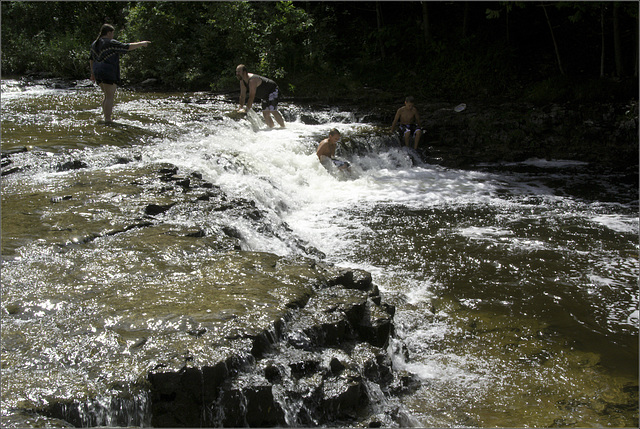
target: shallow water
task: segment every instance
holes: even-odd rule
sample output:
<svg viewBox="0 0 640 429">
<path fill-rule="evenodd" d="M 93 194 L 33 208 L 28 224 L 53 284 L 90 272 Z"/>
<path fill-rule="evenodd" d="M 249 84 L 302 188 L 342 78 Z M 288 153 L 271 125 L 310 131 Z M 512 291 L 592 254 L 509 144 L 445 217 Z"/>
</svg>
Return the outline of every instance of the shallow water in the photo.
<svg viewBox="0 0 640 429">
<path fill-rule="evenodd" d="M 73 344 L 63 320 L 66 312 L 82 320 L 82 308 L 74 303 L 95 303 L 89 284 L 111 284 L 119 291 L 112 298 L 126 303 L 126 298 L 164 284 L 187 284 L 190 278 L 202 277 L 207 264 L 215 255 L 208 244 L 186 244 L 175 231 L 204 231 L 209 238 L 227 226 L 240 233 L 242 250 L 316 257 L 321 251 L 331 263 L 370 270 L 386 302 L 396 305 L 395 332 L 388 351 L 396 368 L 416 375 L 420 385 L 387 401 L 389 407 L 401 407 L 410 417 L 403 424 L 439 427 L 603 426 L 638 427 L 638 189 L 615 175 L 578 162 L 533 160 L 518 164 L 482 165 L 464 171 L 420 163 L 415 155 L 398 147 L 376 124 L 362 122 L 363 113 L 333 108 L 318 109 L 283 103 L 287 129 L 253 131 L 247 121 L 232 118 L 233 100 L 207 94 L 118 93 L 114 125 L 100 124 L 100 92 L 86 82 L 72 89 L 53 89 L 45 82 L 35 85 L 4 79 L 2 83 L 2 153 L 28 148 L 7 158 L 16 172 L 2 176 L 3 336 L 2 415 L 21 404 L 42 402 L 54 391 L 76 394 L 83 383 L 87 396 L 103 393 L 95 382 L 96 372 L 85 355 L 100 356 L 101 343 Z M 108 234 L 126 227 L 149 203 L 167 204 L 181 197 L 180 189 L 166 190 L 148 174 L 162 163 L 177 166 L 182 175 L 197 173 L 232 197 L 254 203 L 268 228 L 259 228 L 250 220 L 225 213 L 172 210 L 163 215 L 170 228 L 147 235 L 135 230 L 114 237 Z M 315 157 L 316 143 L 335 126 L 356 150 L 337 152 L 353 166 L 350 174 L 324 170 Z M 111 320 L 87 320 L 82 329 L 104 329 L 103 343 L 119 341 L 113 330 L 132 332 L 148 328 L 127 326 L 125 317 Z M 228 315 L 244 306 L 265 306 L 270 304 L 230 295 Z M 158 314 L 149 316 L 150 323 L 160 317 L 163 296 L 159 295 Z M 65 163 L 81 161 L 84 168 L 72 169 Z M 42 386 L 32 381 L 49 370 Z M 122 352 L 139 339 L 132 334 Z M 140 416 L 129 423 L 148 424 Z M 190 322 L 175 317 L 176 326 Z"/>
</svg>

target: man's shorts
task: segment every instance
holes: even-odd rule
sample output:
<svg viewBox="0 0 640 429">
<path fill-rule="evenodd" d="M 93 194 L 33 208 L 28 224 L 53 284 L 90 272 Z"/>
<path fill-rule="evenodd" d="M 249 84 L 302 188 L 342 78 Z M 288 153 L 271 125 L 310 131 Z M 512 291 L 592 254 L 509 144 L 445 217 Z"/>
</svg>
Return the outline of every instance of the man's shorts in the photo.
<svg viewBox="0 0 640 429">
<path fill-rule="evenodd" d="M 416 126 L 418 125 L 414 124 L 400 124 L 399 127 L 399 132 L 402 139 L 406 133 L 410 133 L 410 136 L 414 136 L 416 132 L 420 131 L 422 130 Z"/>
<path fill-rule="evenodd" d="M 273 92 L 269 94 L 268 99 L 266 99 L 262 100 L 262 110 L 265 111 L 275 111 L 277 110 L 279 91 L 277 87 Z"/>
<path fill-rule="evenodd" d="M 340 170 L 345 169 L 350 167 L 350 163 L 349 162 L 336 159 L 332 159 L 333 164 Z"/>
</svg>

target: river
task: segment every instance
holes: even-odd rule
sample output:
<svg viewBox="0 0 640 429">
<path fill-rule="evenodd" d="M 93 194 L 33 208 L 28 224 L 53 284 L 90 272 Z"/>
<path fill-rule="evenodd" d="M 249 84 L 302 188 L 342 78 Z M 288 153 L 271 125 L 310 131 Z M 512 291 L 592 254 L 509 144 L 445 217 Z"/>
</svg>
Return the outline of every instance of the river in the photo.
<svg viewBox="0 0 640 429">
<path fill-rule="evenodd" d="M 395 306 L 394 330 L 387 352 L 396 370 L 409 372 L 419 383 L 387 401 L 410 417 L 393 424 L 432 427 L 557 427 L 638 427 L 638 187 L 583 162 L 533 159 L 518 163 L 477 164 L 473 168 L 457 169 L 421 162 L 415 153 L 402 149 L 365 111 L 335 106 L 313 107 L 288 101 L 281 105 L 287 128 L 255 131 L 246 120 L 233 118 L 234 99 L 207 93 L 118 92 L 114 125 L 100 124 L 100 92 L 86 81 L 69 88 L 55 88 L 50 81 L 2 80 L 2 88 L 2 363 L 2 415 L 6 422 L 43 422 L 39 419 L 13 420 L 18 410 L 31 409 L 75 378 L 91 385 L 92 373 L 83 370 L 83 354 L 100 355 L 100 350 L 62 345 L 68 332 L 51 332 L 60 324 L 51 315 L 71 312 L 63 296 L 88 295 L 92 291 L 74 286 L 91 280 L 137 291 L 137 284 L 149 281 L 147 272 L 173 272 L 172 282 L 189 273 L 175 270 L 211 256 L 206 246 L 185 250 L 174 243 L 180 239 L 167 233 L 147 251 L 155 258 L 135 258 L 116 252 L 108 240 L 96 240 L 133 219 L 145 203 L 169 200 L 165 190 L 148 182 L 148 169 L 163 164 L 177 167 L 181 175 L 194 175 L 218 187 L 230 198 L 247 202 L 261 212 L 262 226 L 229 214 L 170 209 L 164 214 L 164 223 L 210 236 L 222 228 L 231 228 L 240 239 L 240 250 L 323 259 L 328 263 L 370 271 L 384 301 Z M 343 133 L 337 154 L 351 163 L 351 172 L 327 171 L 314 156 L 317 144 L 334 126 Z M 46 369 L 47 388 L 34 382 Z M 138 245 L 133 238 L 117 249 L 133 249 Z M 113 341 L 106 328 L 103 342 Z"/>
</svg>

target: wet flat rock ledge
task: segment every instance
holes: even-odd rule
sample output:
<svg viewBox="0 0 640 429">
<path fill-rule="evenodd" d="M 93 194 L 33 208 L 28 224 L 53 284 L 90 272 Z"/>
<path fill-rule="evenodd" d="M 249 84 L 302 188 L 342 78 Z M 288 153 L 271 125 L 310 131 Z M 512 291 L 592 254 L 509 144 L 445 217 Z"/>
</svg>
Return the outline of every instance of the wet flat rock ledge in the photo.
<svg viewBox="0 0 640 429">
<path fill-rule="evenodd" d="M 260 306 L 216 320 L 192 313 L 190 331 L 168 337 L 164 332 L 154 332 L 132 347 L 132 352 L 149 361 L 148 373 L 135 385 L 121 386 L 121 393 L 111 400 L 112 409 L 100 411 L 110 415 L 107 421 L 88 415 L 87 411 L 100 408 L 96 401 L 51 403 L 45 413 L 50 417 L 57 418 L 78 426 L 97 424 L 150 425 L 155 427 L 236 427 L 311 426 L 360 421 L 367 425 L 378 426 L 390 423 L 388 416 L 377 416 L 372 412 L 371 385 L 379 393 L 406 388 L 408 378 L 395 375 L 385 349 L 393 329 L 393 307 L 381 302 L 380 294 L 369 273 L 321 264 L 302 258 L 295 261 L 263 253 L 239 252 L 227 261 L 245 273 L 258 272 L 263 288 L 252 288 L 251 297 L 255 302 L 274 303 L 267 309 Z M 147 414 L 132 418 L 131 410 L 140 410 Z M 145 396 L 134 392 L 142 389 L 148 391 Z"/>
</svg>

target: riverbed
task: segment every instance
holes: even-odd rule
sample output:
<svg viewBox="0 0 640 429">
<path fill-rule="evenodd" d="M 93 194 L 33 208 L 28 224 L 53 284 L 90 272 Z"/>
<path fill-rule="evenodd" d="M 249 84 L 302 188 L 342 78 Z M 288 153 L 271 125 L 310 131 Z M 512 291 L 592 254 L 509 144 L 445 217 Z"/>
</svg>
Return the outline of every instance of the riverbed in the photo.
<svg viewBox="0 0 640 429">
<path fill-rule="evenodd" d="M 235 95 L 118 91 L 114 125 L 101 123 L 100 91 L 86 80 L 72 87 L 56 88 L 51 82 L 4 79 L 2 89 L 2 418 L 9 425 L 69 424 L 43 412 L 51 402 L 67 400 L 79 402 L 109 397 L 116 374 L 140 374 L 157 357 L 155 343 L 142 339 L 166 328 L 198 334 L 199 323 L 225 323 L 250 310 L 274 316 L 291 297 L 307 293 L 301 277 L 313 282 L 317 272 L 273 273 L 252 258 L 258 254 L 282 268 L 295 259 L 300 266 L 348 267 L 370 273 L 383 303 L 394 308 L 392 333 L 383 348 L 393 370 L 411 380 L 403 389 L 367 390 L 369 410 L 337 421 L 287 420 L 287 425 L 360 425 L 377 421 L 387 426 L 469 427 L 638 427 L 638 234 L 638 188 L 615 172 L 574 160 L 532 158 L 519 162 L 478 163 L 463 169 L 446 167 L 403 147 L 363 108 L 282 103 L 287 128 L 270 130 L 233 114 Z M 351 163 L 348 173 L 323 167 L 314 155 L 318 143 L 334 126 L 343 133 L 337 156 Z M 211 314 L 201 285 L 213 278 L 223 279 L 228 288 Z M 127 424 L 149 426 L 153 420 L 143 392 Z M 266 280 L 277 283 L 278 295 L 256 292 Z M 94 416 L 83 421 L 89 426 L 109 423 Z M 222 354 L 203 345 L 197 356 Z M 188 311 L 198 318 L 180 317 Z"/>
</svg>

